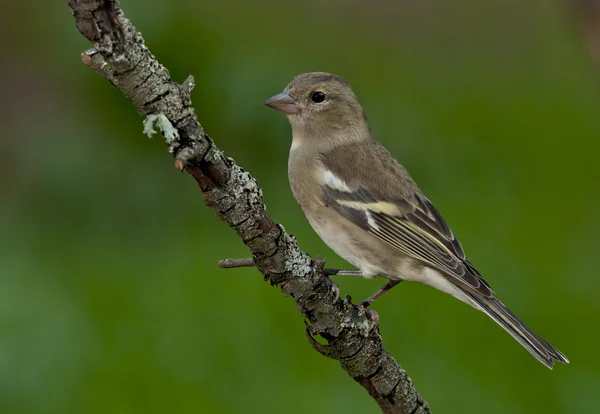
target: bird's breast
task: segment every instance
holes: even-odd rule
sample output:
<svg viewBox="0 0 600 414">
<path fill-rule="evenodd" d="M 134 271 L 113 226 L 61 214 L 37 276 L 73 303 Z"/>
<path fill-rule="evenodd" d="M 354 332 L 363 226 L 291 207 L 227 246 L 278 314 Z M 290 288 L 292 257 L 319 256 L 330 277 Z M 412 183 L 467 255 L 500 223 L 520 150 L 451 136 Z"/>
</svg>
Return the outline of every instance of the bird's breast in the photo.
<svg viewBox="0 0 600 414">
<path fill-rule="evenodd" d="M 288 164 L 288 176 L 293 196 L 303 209 L 316 202 L 321 202 L 320 178 L 318 173 L 320 168 L 320 161 L 313 155 L 304 152 L 304 148 L 293 148 L 290 152 Z"/>
</svg>

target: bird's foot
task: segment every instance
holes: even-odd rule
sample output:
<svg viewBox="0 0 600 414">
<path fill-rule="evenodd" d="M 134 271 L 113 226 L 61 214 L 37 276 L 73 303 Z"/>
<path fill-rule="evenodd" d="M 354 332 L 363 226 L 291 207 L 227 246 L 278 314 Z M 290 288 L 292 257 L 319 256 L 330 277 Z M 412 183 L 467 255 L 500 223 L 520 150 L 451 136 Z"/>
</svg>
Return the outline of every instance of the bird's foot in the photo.
<svg viewBox="0 0 600 414">
<path fill-rule="evenodd" d="M 368 325 L 370 326 L 369 330 L 378 327 L 379 323 L 379 315 L 376 311 L 372 310 L 367 307 L 363 306 L 364 301 L 357 306 L 352 304 L 352 300 L 350 296 L 346 296 L 344 300 L 344 304 L 348 307 L 353 307 L 356 311 L 356 315 L 360 321 L 363 318 L 371 322 Z"/>
<path fill-rule="evenodd" d="M 315 266 L 321 270 L 323 270 L 327 260 L 320 256 L 317 256 L 317 257 L 314 261 Z"/>
<path fill-rule="evenodd" d="M 362 314 L 366 316 L 372 321 L 375 323 L 375 326 L 378 326 L 379 322 L 379 314 L 375 311 L 369 308 L 369 307 L 373 302 L 366 299 L 368 300 L 366 300 L 362 302 L 357 306 L 359 315 Z"/>
<path fill-rule="evenodd" d="M 401 282 L 403 280 L 389 280 L 384 286 L 368 298 L 359 304 L 359 308 L 367 309 L 380 297 L 386 292 Z"/>
<path fill-rule="evenodd" d="M 334 303 L 335 302 L 337 302 L 339 300 L 340 296 L 340 289 L 338 285 L 335 282 L 331 281 L 332 283 L 331 288 L 335 295 Z"/>
<path fill-rule="evenodd" d="M 338 270 L 328 269 L 324 267 L 326 263 L 326 259 L 318 255 L 314 261 L 315 267 L 321 271 L 331 283 L 331 290 L 335 293 L 335 297 L 334 301 L 337 301 L 340 297 L 340 287 L 328 277 L 333 274 Z"/>
<path fill-rule="evenodd" d="M 379 323 L 379 316 L 378 312 L 368 308 L 363 308 L 359 306 L 359 314 L 363 314 L 369 319 L 373 322 L 374 325 L 373 328 L 378 327 Z"/>
</svg>

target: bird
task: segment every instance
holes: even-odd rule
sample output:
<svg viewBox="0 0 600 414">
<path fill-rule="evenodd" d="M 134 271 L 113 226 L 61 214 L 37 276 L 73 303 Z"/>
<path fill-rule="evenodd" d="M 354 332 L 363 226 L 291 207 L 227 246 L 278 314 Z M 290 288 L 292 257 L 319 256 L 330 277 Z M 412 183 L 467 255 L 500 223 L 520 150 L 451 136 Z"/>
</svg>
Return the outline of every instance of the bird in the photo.
<svg viewBox="0 0 600 414">
<path fill-rule="evenodd" d="M 264 104 L 286 115 L 291 126 L 292 138 L 288 162 L 288 177 L 293 195 L 313 229 L 333 251 L 358 269 L 355 273 L 367 278 L 384 277 L 388 283 L 359 305 L 364 310 L 383 294 L 403 281 L 417 282 L 430 286 L 453 296 L 487 315 L 503 328 L 540 362 L 552 369 L 555 362 L 570 363 L 563 354 L 531 330 L 497 298 L 493 290 L 467 258 L 460 243 L 438 210 L 422 192 L 406 170 L 389 151 L 373 138 L 362 106 L 349 83 L 338 75 L 322 72 L 311 72 L 296 76 L 281 93 L 266 100 Z"/>
</svg>

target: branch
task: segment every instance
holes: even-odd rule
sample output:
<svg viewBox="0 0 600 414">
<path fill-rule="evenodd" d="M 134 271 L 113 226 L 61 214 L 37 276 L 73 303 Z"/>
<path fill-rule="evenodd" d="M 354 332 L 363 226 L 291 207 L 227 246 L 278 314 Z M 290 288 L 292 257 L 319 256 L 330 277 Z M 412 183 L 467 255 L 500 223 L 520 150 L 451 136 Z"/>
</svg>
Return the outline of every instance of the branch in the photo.
<svg viewBox="0 0 600 414">
<path fill-rule="evenodd" d="M 292 296 L 305 320 L 307 335 L 314 348 L 326 356 L 338 360 L 345 371 L 370 393 L 384 413 L 429 413 L 428 405 L 416 391 L 409 377 L 383 346 L 377 324 L 371 313 L 359 310 L 348 298 L 340 301 L 337 286 L 323 274 L 322 263 L 316 263 L 298 247 L 295 238 L 289 235 L 266 214 L 261 191 L 254 179 L 230 158 L 226 158 L 199 124 L 191 104 L 190 95 L 194 83 L 190 76 L 182 86 L 173 82 L 166 68 L 159 63 L 145 45 L 142 36 L 125 16 L 117 0 L 67 0 L 79 30 L 95 47 L 82 54 L 83 63 L 96 71 L 124 93 L 137 109 L 139 114 L 146 117 L 144 131 L 152 135 L 155 126 L 162 130 L 177 168 L 184 170 L 193 177 L 204 194 L 206 204 L 216 210 L 219 217 L 234 229 L 253 254 L 253 263 L 270 283 L 277 286 L 287 295 Z M 325 346 L 314 339 L 317 334 L 327 341 Z"/>
</svg>

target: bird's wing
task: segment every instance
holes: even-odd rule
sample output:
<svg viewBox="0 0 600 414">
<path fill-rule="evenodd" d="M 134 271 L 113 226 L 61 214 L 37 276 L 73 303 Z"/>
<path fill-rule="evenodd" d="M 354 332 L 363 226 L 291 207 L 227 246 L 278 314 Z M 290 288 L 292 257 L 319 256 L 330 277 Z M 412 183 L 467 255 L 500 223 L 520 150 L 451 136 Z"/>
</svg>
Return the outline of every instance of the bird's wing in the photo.
<svg viewBox="0 0 600 414">
<path fill-rule="evenodd" d="M 339 150 L 323 157 L 324 173 L 322 190 L 324 202 L 352 222 L 405 254 L 441 271 L 450 277 L 458 285 L 468 290 L 486 297 L 493 297 L 493 292 L 474 267 L 466 260 L 462 247 L 439 212 L 433 205 L 420 191 L 408 174 L 384 148 L 380 146 L 375 148 L 366 148 L 367 152 L 374 152 L 362 166 L 360 160 L 342 159 L 344 155 Z"/>
</svg>

